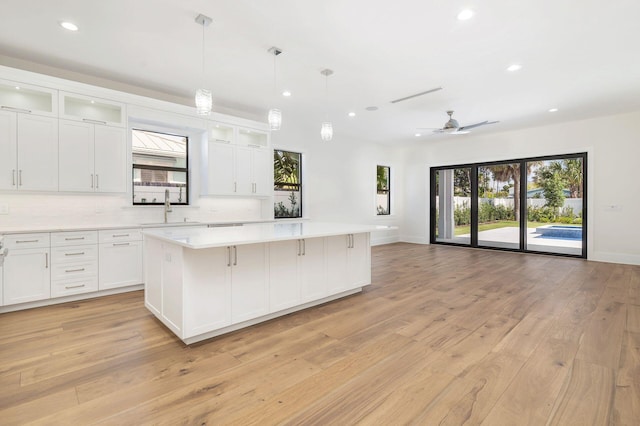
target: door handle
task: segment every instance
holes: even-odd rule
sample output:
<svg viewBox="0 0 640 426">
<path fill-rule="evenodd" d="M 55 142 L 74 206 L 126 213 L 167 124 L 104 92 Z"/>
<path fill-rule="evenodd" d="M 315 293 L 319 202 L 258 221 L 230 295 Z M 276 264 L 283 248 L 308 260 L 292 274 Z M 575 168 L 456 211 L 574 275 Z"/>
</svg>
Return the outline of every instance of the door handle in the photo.
<svg viewBox="0 0 640 426">
<path fill-rule="evenodd" d="M 234 260 L 233 265 L 236 266 L 237 264 L 237 247 L 235 246 L 233 246 L 234 254 Z"/>
<path fill-rule="evenodd" d="M 91 174 L 91 188 L 94 188 L 94 176 L 95 175 Z"/>
<path fill-rule="evenodd" d="M 22 170 L 19 170 L 18 173 L 18 182 L 19 186 L 22 186 Z"/>
<path fill-rule="evenodd" d="M 298 248 L 297 256 L 301 256 L 301 240 L 297 240 Z"/>
<path fill-rule="evenodd" d="M 16 184 L 16 171 L 14 168 L 12 171 L 12 186 L 15 186 Z"/>
<path fill-rule="evenodd" d="M 231 247 L 229 246 L 227 246 L 227 267 L 230 267 L 231 265 Z"/>
<path fill-rule="evenodd" d="M 302 239 L 302 245 L 303 249 L 302 254 L 304 256 L 306 256 L 306 240 L 304 239 Z"/>
<path fill-rule="evenodd" d="M 48 258 L 48 253 L 45 253 L 45 269 L 48 269 L 49 265 Z"/>
<path fill-rule="evenodd" d="M 99 175 L 97 174 L 95 175 L 96 179 L 96 189 L 100 188 L 99 187 Z"/>
</svg>

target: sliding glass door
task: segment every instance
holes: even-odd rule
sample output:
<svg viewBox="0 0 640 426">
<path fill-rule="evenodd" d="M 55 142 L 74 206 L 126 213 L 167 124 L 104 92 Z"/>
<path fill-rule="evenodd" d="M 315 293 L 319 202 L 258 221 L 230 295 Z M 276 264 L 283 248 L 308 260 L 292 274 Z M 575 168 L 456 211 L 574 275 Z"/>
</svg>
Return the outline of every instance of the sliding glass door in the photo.
<svg viewBox="0 0 640 426">
<path fill-rule="evenodd" d="M 431 243 L 463 245 L 475 247 L 575 256 L 586 258 L 586 159 L 586 153 L 563 155 L 431 168 Z"/>
</svg>

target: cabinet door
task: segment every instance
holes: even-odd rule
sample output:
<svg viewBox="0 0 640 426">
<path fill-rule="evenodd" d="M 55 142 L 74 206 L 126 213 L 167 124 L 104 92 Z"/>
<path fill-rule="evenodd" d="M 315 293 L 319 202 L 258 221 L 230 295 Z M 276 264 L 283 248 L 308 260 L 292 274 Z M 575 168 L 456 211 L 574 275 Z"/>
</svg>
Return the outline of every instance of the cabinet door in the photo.
<svg viewBox="0 0 640 426">
<path fill-rule="evenodd" d="M 351 248 L 348 249 L 348 254 L 349 284 L 350 288 L 360 287 L 371 283 L 371 267 L 370 252 L 369 233 L 360 233 L 358 234 L 352 234 Z"/>
<path fill-rule="evenodd" d="M 302 253 L 299 271 L 302 302 L 320 299 L 327 295 L 327 286 L 325 258 L 325 238 L 311 238 L 302 240 Z"/>
<path fill-rule="evenodd" d="M 349 235 L 340 235 L 326 238 L 327 280 L 327 294 L 332 295 L 349 289 L 348 255 Z"/>
<path fill-rule="evenodd" d="M 17 154 L 16 143 L 17 133 L 16 128 L 17 118 L 14 112 L 0 111 L 0 189 L 17 189 Z"/>
<path fill-rule="evenodd" d="M 268 280 L 266 260 L 266 244 L 251 244 L 235 246 L 232 262 L 232 322 L 237 323 L 264 315 L 268 313 Z"/>
<path fill-rule="evenodd" d="M 184 313 L 185 321 L 184 333 L 186 337 L 192 337 L 209 331 L 231 325 L 231 283 L 230 248 L 221 247 L 207 249 L 193 250 L 185 249 L 183 259 L 183 270 L 185 287 L 184 292 L 184 306 L 187 307 Z"/>
<path fill-rule="evenodd" d="M 126 192 L 126 175 L 127 163 L 126 136 L 125 129 L 100 125 L 96 125 L 94 130 L 95 136 L 95 187 L 97 192 L 121 193 Z"/>
<path fill-rule="evenodd" d="M 238 146 L 236 149 L 235 174 L 235 180 L 237 187 L 236 194 L 249 195 L 253 194 L 252 165 L 252 148 Z"/>
<path fill-rule="evenodd" d="M 86 123 L 60 120 L 59 125 L 59 191 L 94 192 L 94 173 L 94 125 Z"/>
<path fill-rule="evenodd" d="M 162 278 L 163 252 L 162 243 L 158 240 L 154 238 L 145 238 L 144 243 L 144 250 L 145 254 L 144 263 L 144 280 L 145 286 L 144 293 L 146 305 L 156 316 L 161 316 L 162 302 Z"/>
<path fill-rule="evenodd" d="M 209 142 L 208 145 L 207 190 L 207 194 L 212 195 L 227 195 L 234 194 L 235 188 L 234 176 L 235 148 L 233 145 L 222 143 Z"/>
<path fill-rule="evenodd" d="M 19 174 L 18 185 L 19 189 L 30 190 L 58 191 L 58 120 L 54 118 L 18 114 L 17 136 L 18 146 L 18 164 Z"/>
<path fill-rule="evenodd" d="M 12 250 L 5 259 L 4 266 L 4 304 L 8 305 L 47 299 L 50 298 L 50 256 L 49 249 L 39 248 L 35 249 Z"/>
<path fill-rule="evenodd" d="M 104 244 L 100 244 L 99 249 L 99 289 L 102 290 L 138 284 L 143 283 L 142 274 L 142 241 L 131 241 L 129 242 Z"/>
<path fill-rule="evenodd" d="M 300 303 L 300 288 L 298 274 L 298 261 L 301 256 L 301 250 L 302 244 L 301 240 L 289 240 L 287 241 L 273 242 L 269 244 L 269 312 L 276 312 L 290 307 Z"/>
<path fill-rule="evenodd" d="M 254 194 L 259 195 L 268 195 L 273 192 L 273 184 L 274 180 L 273 173 L 273 151 L 265 148 L 259 149 L 254 147 L 253 151 L 252 172 L 254 187 Z"/>
</svg>

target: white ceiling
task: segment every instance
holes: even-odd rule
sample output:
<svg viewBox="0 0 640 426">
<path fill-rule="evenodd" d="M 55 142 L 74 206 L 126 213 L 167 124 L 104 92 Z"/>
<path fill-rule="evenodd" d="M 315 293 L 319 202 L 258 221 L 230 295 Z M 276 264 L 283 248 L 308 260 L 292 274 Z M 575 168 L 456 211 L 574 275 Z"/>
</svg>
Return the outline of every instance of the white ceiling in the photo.
<svg viewBox="0 0 640 426">
<path fill-rule="evenodd" d="M 336 73 L 328 79 L 329 97 L 328 117 L 334 124 L 335 140 L 351 137 L 383 143 L 415 142 L 416 127 L 440 127 L 447 119 L 445 111 L 452 108 L 461 125 L 496 119 L 501 123 L 475 129 L 484 133 L 640 109 L 640 1 L 636 0 L 482 0 L 329 0 L 315 1 L 293 0 L 118 0 L 100 1 L 72 0 L 1 0 L 0 55 L 117 81 L 189 99 L 202 80 L 201 67 L 202 29 L 193 20 L 200 13 L 210 16 L 214 23 L 206 29 L 206 86 L 214 92 L 214 104 L 266 117 L 267 110 L 277 101 L 283 112 L 283 125 L 296 120 L 319 128 L 326 115 L 325 78 L 319 72 L 328 67 Z M 273 58 L 266 50 L 273 45 L 284 50 L 277 60 L 279 86 L 293 92 L 289 99 L 273 95 Z M 394 105 L 389 101 L 440 86 L 441 91 Z M 474 9 L 475 17 L 465 22 L 455 18 L 464 7 Z M 81 28 L 76 34 L 66 31 L 57 24 L 70 19 Z M 522 63 L 522 70 L 510 74 L 505 69 L 512 63 Z M 421 136 L 424 143 L 444 135 Z M 380 107 L 375 113 L 364 110 L 368 106 Z M 555 113 L 547 112 L 552 106 L 560 109 Z M 357 117 L 346 117 L 353 110 Z"/>
</svg>

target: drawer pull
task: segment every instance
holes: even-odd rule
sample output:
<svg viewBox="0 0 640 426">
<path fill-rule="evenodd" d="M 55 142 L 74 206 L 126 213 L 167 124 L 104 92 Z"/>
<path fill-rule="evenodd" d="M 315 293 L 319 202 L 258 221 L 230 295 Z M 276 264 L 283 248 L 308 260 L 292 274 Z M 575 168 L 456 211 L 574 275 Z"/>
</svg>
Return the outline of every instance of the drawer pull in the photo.
<svg viewBox="0 0 640 426">
<path fill-rule="evenodd" d="M 14 107 L 2 105 L 1 107 L 0 105 L 0 109 L 16 112 L 25 113 L 32 113 L 32 111 L 28 109 L 26 109 Z"/>
<path fill-rule="evenodd" d="M 106 121 L 90 119 L 86 118 L 84 118 L 81 120 L 88 123 L 103 124 L 107 124 Z"/>
<path fill-rule="evenodd" d="M 83 240 L 86 238 L 84 237 L 72 237 L 74 238 L 65 237 L 65 241 L 79 240 Z"/>
<path fill-rule="evenodd" d="M 130 245 L 130 243 L 113 243 L 113 246 L 126 246 Z"/>
<path fill-rule="evenodd" d="M 36 243 L 40 241 L 36 239 L 37 240 L 17 240 L 16 243 Z"/>
<path fill-rule="evenodd" d="M 65 289 L 71 289 L 85 287 L 85 284 L 79 284 L 81 285 L 65 286 Z"/>
<path fill-rule="evenodd" d="M 215 141 L 218 142 L 229 144 L 232 142 L 230 140 L 220 139 L 216 138 Z"/>
<path fill-rule="evenodd" d="M 78 268 L 80 269 L 75 269 L 65 270 L 66 273 L 76 272 L 80 272 L 85 271 L 85 268 Z"/>
<path fill-rule="evenodd" d="M 126 237 L 130 236 L 130 234 L 113 234 L 112 237 Z"/>
<path fill-rule="evenodd" d="M 65 253 L 65 256 L 74 256 L 83 255 L 86 253 L 84 252 L 77 252 L 75 253 Z"/>
</svg>

